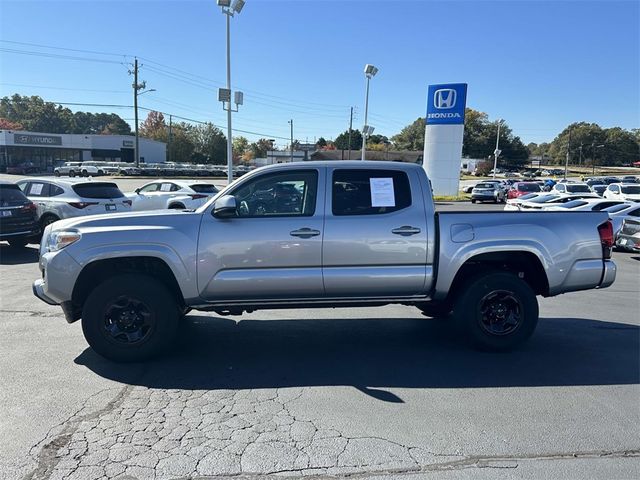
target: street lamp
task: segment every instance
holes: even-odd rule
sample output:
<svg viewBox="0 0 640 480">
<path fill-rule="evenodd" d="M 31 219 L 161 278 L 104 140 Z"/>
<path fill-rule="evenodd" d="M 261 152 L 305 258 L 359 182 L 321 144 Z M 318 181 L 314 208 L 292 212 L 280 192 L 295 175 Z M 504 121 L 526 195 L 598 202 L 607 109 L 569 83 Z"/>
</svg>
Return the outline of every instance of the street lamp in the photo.
<svg viewBox="0 0 640 480">
<path fill-rule="evenodd" d="M 497 128 L 496 147 L 494 151 L 494 163 L 493 176 L 494 180 L 496 178 L 497 162 L 499 156 L 501 152 L 499 148 L 499 144 L 500 128 L 501 124 L 503 121 L 503 119 L 499 119 L 497 122 Z"/>
<path fill-rule="evenodd" d="M 596 156 L 597 150 L 595 149 L 600 148 L 604 148 L 605 146 L 604 144 L 600 145 L 595 145 L 595 143 L 592 143 L 592 150 L 593 156 L 592 163 L 593 161 L 592 170 L 592 174 L 595 175 Z"/>
<path fill-rule="evenodd" d="M 217 5 L 221 7 L 222 13 L 226 15 L 227 64 L 227 81 L 226 88 L 219 88 L 218 98 L 223 104 L 223 110 L 227 111 L 227 124 L 228 129 L 227 140 L 227 165 L 228 183 L 231 183 L 233 179 L 233 164 L 232 141 L 232 112 L 238 112 L 238 106 L 243 104 L 243 92 L 235 92 L 234 96 L 235 110 L 231 107 L 231 76 L 230 43 L 230 18 L 243 9 L 245 2 L 244 0 L 217 0 Z"/>
<path fill-rule="evenodd" d="M 367 80 L 366 83 L 365 109 L 362 144 L 361 160 L 365 160 L 366 143 L 366 139 L 368 134 L 373 132 L 373 127 L 369 127 L 367 124 L 368 114 L 368 108 L 369 86 L 370 79 L 376 75 L 379 69 L 370 64 L 366 64 L 364 70 L 365 75 Z"/>
</svg>

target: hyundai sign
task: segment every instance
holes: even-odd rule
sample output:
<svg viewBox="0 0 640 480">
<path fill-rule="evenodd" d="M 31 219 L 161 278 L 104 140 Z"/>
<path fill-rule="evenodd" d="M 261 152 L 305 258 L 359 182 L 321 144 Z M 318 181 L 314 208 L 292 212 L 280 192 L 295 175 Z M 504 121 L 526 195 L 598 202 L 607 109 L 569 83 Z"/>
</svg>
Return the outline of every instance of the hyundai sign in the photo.
<svg viewBox="0 0 640 480">
<path fill-rule="evenodd" d="M 428 90 L 426 125 L 444 124 L 463 124 L 465 115 L 467 84 L 442 84 L 440 85 L 430 85 Z"/>
</svg>

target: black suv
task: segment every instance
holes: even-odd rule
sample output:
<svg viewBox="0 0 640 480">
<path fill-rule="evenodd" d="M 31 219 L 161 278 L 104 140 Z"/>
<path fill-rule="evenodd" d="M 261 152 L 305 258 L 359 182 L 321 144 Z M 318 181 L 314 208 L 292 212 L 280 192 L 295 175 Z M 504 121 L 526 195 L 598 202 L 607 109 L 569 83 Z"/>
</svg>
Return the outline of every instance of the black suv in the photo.
<svg viewBox="0 0 640 480">
<path fill-rule="evenodd" d="M 29 242 L 31 238 L 37 236 L 40 232 L 40 227 L 38 221 L 36 207 L 24 194 L 16 184 L 0 181 L 0 240 L 8 241 L 11 247 L 23 247 Z"/>
</svg>

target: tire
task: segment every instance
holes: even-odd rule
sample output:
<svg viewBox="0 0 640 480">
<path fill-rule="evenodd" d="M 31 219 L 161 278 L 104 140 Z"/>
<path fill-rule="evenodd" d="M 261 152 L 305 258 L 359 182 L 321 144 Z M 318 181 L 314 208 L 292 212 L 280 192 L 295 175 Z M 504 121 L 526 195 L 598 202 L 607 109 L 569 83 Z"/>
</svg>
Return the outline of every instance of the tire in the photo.
<svg viewBox="0 0 640 480">
<path fill-rule="evenodd" d="M 40 222 L 42 230 L 44 231 L 45 227 L 52 223 L 56 222 L 56 221 L 60 220 L 58 217 L 52 214 L 46 214 L 41 217 Z"/>
<path fill-rule="evenodd" d="M 173 209 L 184 210 L 186 207 L 184 205 L 180 204 L 173 204 L 168 207 L 169 209 Z"/>
<path fill-rule="evenodd" d="M 85 302 L 82 313 L 82 328 L 85 338 L 93 350 L 100 355 L 115 362 L 132 362 L 143 361 L 154 357 L 165 351 L 171 344 L 175 337 L 181 314 L 174 295 L 163 283 L 149 276 L 140 274 L 121 274 L 108 279 L 94 289 Z"/>
<path fill-rule="evenodd" d="M 471 199 L 471 203 L 474 204 L 476 203 L 476 199 Z"/>
<path fill-rule="evenodd" d="M 29 242 L 27 238 L 17 238 L 13 239 L 7 240 L 11 248 L 21 249 L 22 248 L 26 247 L 26 246 Z"/>
<path fill-rule="evenodd" d="M 88 171 L 87 170 L 83 170 L 82 172 L 81 170 L 81 176 L 84 177 L 88 177 L 89 175 Z"/>
<path fill-rule="evenodd" d="M 98 176 L 102 176 L 104 175 L 104 171 L 102 170 L 98 170 L 97 174 Z"/>
<path fill-rule="evenodd" d="M 75 177 L 75 171 L 71 170 L 70 170 L 68 175 L 70 176 L 68 177 Z"/>
<path fill-rule="evenodd" d="M 60 177 L 60 172 L 56 170 L 55 172 L 54 170 L 54 176 L 56 177 Z"/>
<path fill-rule="evenodd" d="M 462 288 L 462 293 L 456 300 L 453 312 L 456 323 L 473 345 L 483 350 L 502 351 L 509 351 L 524 343 L 533 333 L 537 325 L 539 312 L 537 299 L 532 289 L 525 281 L 510 273 L 494 271 L 471 278 Z"/>
</svg>

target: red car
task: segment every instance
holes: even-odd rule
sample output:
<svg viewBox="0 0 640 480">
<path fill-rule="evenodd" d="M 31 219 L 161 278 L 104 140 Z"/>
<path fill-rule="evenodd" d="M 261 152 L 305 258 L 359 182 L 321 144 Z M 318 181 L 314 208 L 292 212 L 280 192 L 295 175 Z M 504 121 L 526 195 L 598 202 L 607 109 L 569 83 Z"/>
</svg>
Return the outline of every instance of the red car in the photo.
<svg viewBox="0 0 640 480">
<path fill-rule="evenodd" d="M 507 196 L 508 200 L 509 199 L 517 198 L 523 195 L 531 193 L 541 192 L 542 190 L 539 184 L 535 182 L 515 182 L 509 190 Z"/>
</svg>

